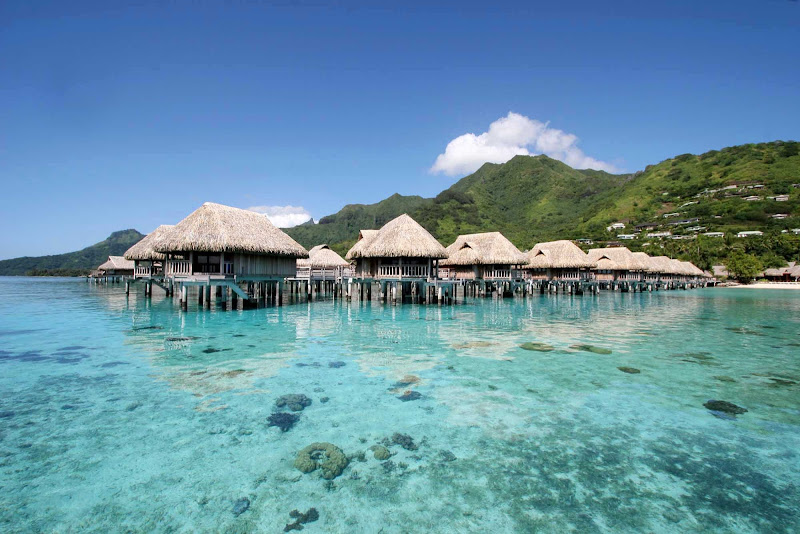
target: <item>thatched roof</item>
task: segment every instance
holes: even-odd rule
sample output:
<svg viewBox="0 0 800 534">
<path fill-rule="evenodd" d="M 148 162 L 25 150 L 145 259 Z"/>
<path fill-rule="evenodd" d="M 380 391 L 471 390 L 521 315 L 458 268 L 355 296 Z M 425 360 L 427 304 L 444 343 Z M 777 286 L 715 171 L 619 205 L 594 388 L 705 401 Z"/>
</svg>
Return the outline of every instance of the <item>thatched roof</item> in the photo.
<svg viewBox="0 0 800 534">
<path fill-rule="evenodd" d="M 164 253 L 157 252 L 153 249 L 153 245 L 157 239 L 174 226 L 170 225 L 161 225 L 152 232 L 128 249 L 123 255 L 124 258 L 130 260 L 163 260 L 167 257 Z"/>
<path fill-rule="evenodd" d="M 284 232 L 273 225 L 265 215 L 242 209 L 207 202 L 154 241 L 152 248 L 158 252 L 232 252 L 257 255 L 272 255 L 297 257 L 307 257 L 308 252 Z"/>
<path fill-rule="evenodd" d="M 107 261 L 100 265 L 97 269 L 101 271 L 116 270 L 133 270 L 135 266 L 133 261 L 128 260 L 121 256 L 109 256 Z"/>
<path fill-rule="evenodd" d="M 470 265 L 521 265 L 526 263 L 527 257 L 520 251 L 504 236 L 499 232 L 490 232 L 474 234 L 460 235 L 455 242 L 446 248 L 448 257 L 440 262 L 441 266 Z"/>
<path fill-rule="evenodd" d="M 645 271 L 649 265 L 638 258 L 626 247 L 609 247 L 603 248 L 591 249 L 588 254 L 590 261 L 598 263 L 598 269 L 605 270 Z M 611 263 L 603 261 L 601 266 L 601 260 L 610 260 Z M 614 266 L 611 266 L 613 262 Z"/>
<path fill-rule="evenodd" d="M 680 260 L 674 259 L 670 259 L 670 274 L 686 275 L 687 274 L 685 265 Z"/>
<path fill-rule="evenodd" d="M 368 229 L 362 229 L 359 233 L 358 239 L 356 243 L 347 253 L 345 257 L 348 260 L 354 259 L 360 256 L 361 251 L 377 234 L 380 230 Z"/>
<path fill-rule="evenodd" d="M 596 267 L 596 262 L 591 261 L 588 255 L 572 242 L 568 240 L 560 240 L 550 242 L 538 243 L 526 254 L 528 261 L 524 268 L 587 268 Z"/>
<path fill-rule="evenodd" d="M 672 274 L 671 261 L 672 261 L 669 257 L 665 256 L 658 256 L 654 257 L 649 257 L 649 271 L 654 272 L 665 274 Z"/>
<path fill-rule="evenodd" d="M 301 258 L 296 261 L 298 267 L 309 267 L 317 269 L 322 269 L 340 267 L 346 267 L 351 265 L 325 243 L 314 247 L 309 250 L 309 258 Z"/>
<path fill-rule="evenodd" d="M 354 251 L 358 243 L 345 256 L 349 259 L 360 257 L 365 258 L 397 257 L 414 258 L 447 258 L 447 253 L 444 247 L 426 230 L 409 216 L 407 214 L 403 214 L 384 225 L 378 232 L 368 239 L 358 250 Z"/>
<path fill-rule="evenodd" d="M 633 256 L 638 260 L 643 263 L 646 267 L 645 271 L 652 271 L 652 265 L 650 261 L 650 256 L 644 252 L 632 252 Z"/>
</svg>

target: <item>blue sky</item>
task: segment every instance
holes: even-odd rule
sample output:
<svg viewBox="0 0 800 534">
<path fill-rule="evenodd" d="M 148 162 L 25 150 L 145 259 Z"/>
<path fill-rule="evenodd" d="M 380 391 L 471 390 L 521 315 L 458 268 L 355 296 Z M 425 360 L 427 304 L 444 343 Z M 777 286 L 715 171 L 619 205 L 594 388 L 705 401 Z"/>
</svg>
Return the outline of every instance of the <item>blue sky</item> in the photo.
<svg viewBox="0 0 800 534">
<path fill-rule="evenodd" d="M 0 4 L 0 181 L 0 258 L 66 252 L 100 241 L 115 229 L 134 228 L 146 233 L 161 223 L 175 223 L 206 200 L 237 206 L 295 206 L 318 218 L 351 203 L 373 203 L 393 193 L 434 195 L 464 174 L 484 142 L 503 145 L 490 153 L 526 150 L 533 154 L 552 144 L 561 155 L 571 152 L 621 171 L 634 171 L 680 153 L 697 153 L 741 143 L 800 138 L 800 71 L 796 55 L 800 41 L 800 4 L 789 0 L 632 2 L 508 3 L 502 8 L 464 2 L 403 2 L 401 7 L 373 7 L 371 2 L 278 1 L 4 2 Z M 459 138 L 443 167 L 431 170 L 450 142 Z M 493 134 L 479 137 L 501 118 Z"/>
</svg>

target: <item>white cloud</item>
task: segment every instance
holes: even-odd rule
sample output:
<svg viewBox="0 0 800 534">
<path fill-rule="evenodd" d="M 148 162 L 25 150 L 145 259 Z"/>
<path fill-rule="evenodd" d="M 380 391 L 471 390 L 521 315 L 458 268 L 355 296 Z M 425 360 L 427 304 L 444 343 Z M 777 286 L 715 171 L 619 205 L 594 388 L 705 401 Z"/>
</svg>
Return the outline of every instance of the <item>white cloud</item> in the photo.
<svg viewBox="0 0 800 534">
<path fill-rule="evenodd" d="M 510 111 L 508 115 L 493 122 L 487 131 L 478 135 L 469 133 L 457 137 L 448 143 L 444 153 L 439 155 L 430 170 L 431 173 L 443 173 L 450 176 L 467 174 L 476 170 L 486 162 L 497 163 L 504 163 L 516 155 L 531 155 L 544 154 L 579 169 L 591 168 L 611 172 L 619 172 L 615 166 L 588 156 L 577 146 L 579 140 L 576 135 L 549 127 L 549 123 L 544 123 Z"/>
<path fill-rule="evenodd" d="M 274 225 L 280 228 L 287 228 L 299 225 L 311 219 L 311 214 L 303 207 L 287 205 L 288 206 L 255 206 L 247 208 L 250 211 L 266 215 Z"/>
</svg>

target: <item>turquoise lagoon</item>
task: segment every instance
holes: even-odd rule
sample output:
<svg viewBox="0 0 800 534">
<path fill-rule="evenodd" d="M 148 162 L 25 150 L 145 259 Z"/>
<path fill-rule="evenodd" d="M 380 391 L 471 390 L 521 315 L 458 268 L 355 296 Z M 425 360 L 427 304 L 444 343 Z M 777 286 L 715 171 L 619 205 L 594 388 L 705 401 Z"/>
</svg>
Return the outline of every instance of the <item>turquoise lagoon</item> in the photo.
<svg viewBox="0 0 800 534">
<path fill-rule="evenodd" d="M 797 532 L 800 528 L 800 293 L 721 289 L 572 297 L 564 295 L 502 300 L 479 299 L 452 306 L 393 306 L 325 301 L 238 312 L 181 310 L 157 291 L 151 302 L 134 293 L 127 299 L 121 286 L 97 287 L 80 280 L 0 278 L 0 530 L 7 532 L 282 532 L 291 511 L 317 508 L 319 520 L 305 524 L 306 532 Z M 298 450 L 319 441 L 336 444 L 351 458 L 348 467 L 332 482 L 292 466 Z M 301 393 L 313 399 L 286 433 L 266 422 L 279 395 Z M 709 399 L 726 400 L 749 410 L 737 417 L 711 412 L 703 406 Z M 390 441 L 394 433 L 408 434 L 418 447 L 410 451 Z M 379 462 L 368 447 L 387 442 L 393 457 Z M 611 355 L 573 349 L 576 343 L 612 349 Z M 527 342 L 553 346 L 545 352 L 520 349 Z M 398 398 L 411 389 L 422 397 L 405 402 Z M 619 367 L 639 369 L 639 374 L 624 373 Z"/>
</svg>

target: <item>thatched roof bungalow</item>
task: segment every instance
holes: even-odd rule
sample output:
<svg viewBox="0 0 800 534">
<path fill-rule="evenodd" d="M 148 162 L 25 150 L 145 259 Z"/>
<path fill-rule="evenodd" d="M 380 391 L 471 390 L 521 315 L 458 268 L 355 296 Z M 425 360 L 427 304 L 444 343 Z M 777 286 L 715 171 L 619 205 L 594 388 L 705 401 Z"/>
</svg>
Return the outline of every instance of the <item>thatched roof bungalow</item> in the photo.
<svg viewBox="0 0 800 534">
<path fill-rule="evenodd" d="M 173 227 L 153 240 L 152 248 L 156 251 L 167 255 L 167 275 L 181 277 L 209 276 L 239 278 L 246 280 L 269 280 L 294 276 L 296 272 L 296 259 L 307 257 L 309 253 L 290 237 L 272 224 L 266 216 L 247 210 L 207 202 Z"/>
<path fill-rule="evenodd" d="M 432 235 L 407 214 L 403 214 L 385 224 L 380 230 L 366 233 L 362 229 L 358 241 L 346 255 L 347 259 L 356 261 L 356 276 L 363 279 L 390 279 L 427 278 L 432 276 L 439 259 L 447 258 L 447 251 Z"/>
<path fill-rule="evenodd" d="M 165 254 L 156 251 L 153 247 L 155 242 L 174 226 L 170 225 L 161 225 L 152 232 L 131 247 L 124 253 L 123 257 L 134 262 L 134 277 L 143 277 L 154 276 L 163 274 L 163 263 L 166 258 Z"/>
<path fill-rule="evenodd" d="M 648 263 L 638 258 L 626 247 L 610 247 L 606 248 L 591 249 L 588 254 L 590 260 L 597 263 L 595 270 L 597 279 L 602 280 L 626 280 L 631 281 L 640 280 L 643 275 L 648 269 Z"/>
<path fill-rule="evenodd" d="M 448 257 L 438 263 L 448 269 L 450 278 L 475 280 L 473 279 L 511 279 L 516 274 L 514 268 L 527 262 L 526 256 L 520 251 L 504 236 L 499 232 L 489 232 L 484 233 L 460 235 L 446 250 Z"/>
<path fill-rule="evenodd" d="M 134 271 L 134 262 L 126 259 L 121 256 L 109 256 L 107 261 L 100 265 L 97 269 L 99 276 L 132 276 Z"/>
<path fill-rule="evenodd" d="M 341 277 L 344 271 L 350 269 L 350 263 L 343 258 L 326 244 L 322 244 L 309 249 L 309 258 L 300 258 L 296 260 L 298 278 L 306 278 L 318 280 L 334 280 Z"/>
<path fill-rule="evenodd" d="M 592 261 L 587 254 L 571 241 L 567 240 L 559 240 L 550 242 L 538 243 L 526 254 L 527 261 L 523 268 L 527 273 L 527 277 L 546 280 L 577 280 L 589 278 L 589 269 L 597 266 L 596 262 Z"/>
</svg>

